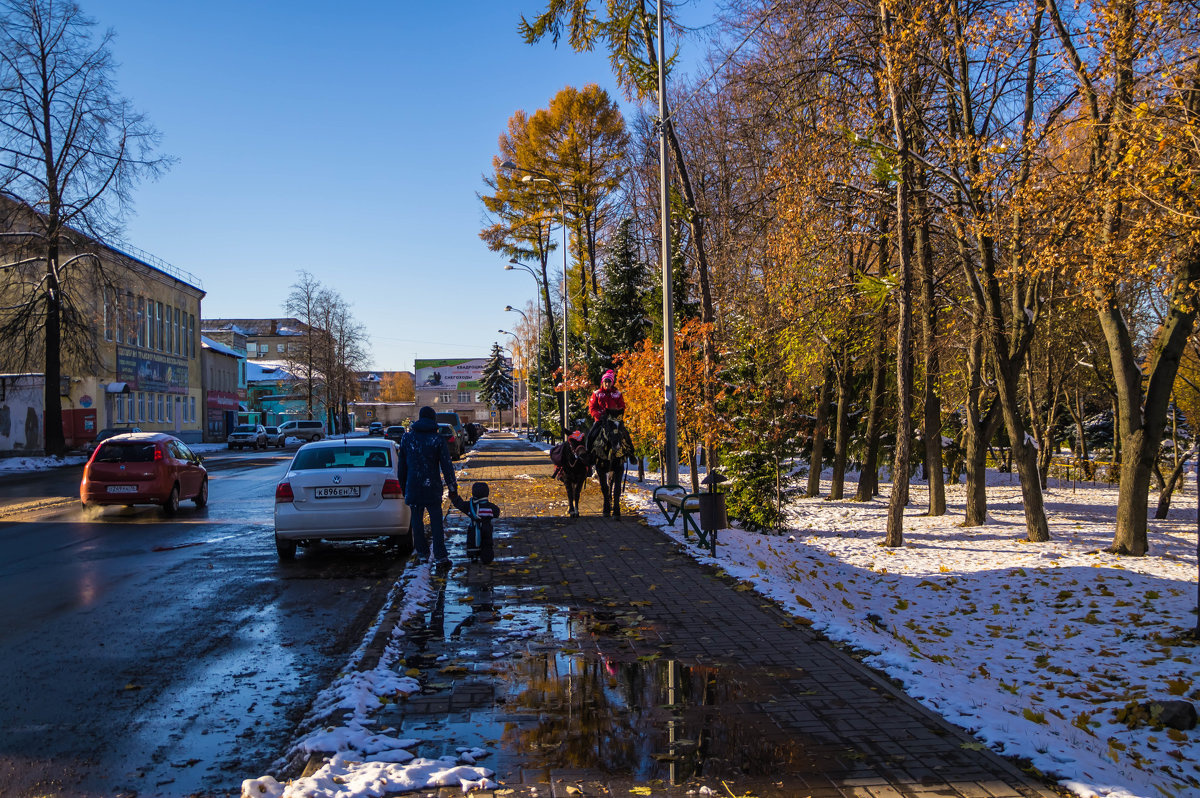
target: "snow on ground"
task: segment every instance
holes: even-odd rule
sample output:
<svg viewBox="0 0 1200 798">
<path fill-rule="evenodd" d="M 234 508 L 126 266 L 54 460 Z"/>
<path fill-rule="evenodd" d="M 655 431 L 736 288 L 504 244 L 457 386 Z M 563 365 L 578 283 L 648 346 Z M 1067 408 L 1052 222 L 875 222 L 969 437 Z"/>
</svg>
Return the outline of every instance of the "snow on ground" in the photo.
<svg viewBox="0 0 1200 798">
<path fill-rule="evenodd" d="M 1197 505 L 1194 487 L 1176 497 L 1169 519 L 1149 521 L 1150 555 L 1139 558 L 1106 555 L 1115 522 L 1116 488 L 1105 484 L 1051 482 L 1045 499 L 1052 541 L 1042 544 L 1026 543 L 1020 491 L 1014 475 L 989 472 L 989 524 L 962 529 L 963 486 L 947 486 L 949 513 L 941 518 L 924 517 L 925 488 L 914 483 L 901 549 L 883 548 L 888 489 L 870 503 L 802 499 L 789 506 L 787 529 L 777 536 L 731 529 L 720 532 L 716 558 L 693 544 L 684 547 L 696 559 L 718 565 L 834 639 L 872 653 L 865 661 L 903 683 L 906 692 L 1003 755 L 1025 758 L 1080 796 L 1118 798 L 1200 795 L 1200 730 L 1129 728 L 1115 716 L 1131 702 L 1178 699 L 1200 702 L 1200 649 L 1190 635 L 1197 622 Z M 405 750 L 419 741 L 398 739 L 371 727 L 372 709 L 417 685 L 394 671 L 402 629 L 397 624 L 377 668 L 358 672 L 359 648 L 339 679 L 318 698 L 304 736 L 289 751 L 291 758 L 322 750 L 338 754 L 313 775 L 282 785 L 269 776 L 244 781 L 243 796 L 354 798 L 441 785 L 461 786 L 464 791 L 487 784 L 492 771 L 473 765 L 486 751 L 462 751 L 458 759 L 420 760 Z M 418 612 L 430 594 L 429 570 L 411 567 L 392 593 L 403 620 Z M 640 484 L 630 472 L 626 497 L 649 521 L 683 542 L 682 521 L 668 528 L 650 496 L 658 475 Z M 65 464 L 62 460 L 0 460 L 0 468 L 31 470 Z M 502 444 L 502 439 L 481 439 L 476 450 Z"/>
<path fill-rule="evenodd" d="M 694 544 L 685 547 L 696 559 L 714 563 L 834 639 L 873 653 L 865 662 L 902 682 L 907 693 L 1004 755 L 1022 757 L 1081 796 L 1132 797 L 1197 795 L 1200 788 L 1200 730 L 1129 728 L 1115 717 L 1130 702 L 1183 699 L 1200 702 L 1200 648 L 1190 634 L 1197 624 L 1197 493 L 1177 494 L 1168 520 L 1150 520 L 1150 556 L 1134 558 L 1103 553 L 1112 540 L 1117 493 L 1114 485 L 1052 483 L 1045 496 L 1052 542 L 1027 544 L 1019 486 L 1014 475 L 991 473 L 988 525 L 963 529 L 963 486 L 948 486 L 949 515 L 925 518 L 925 488 L 914 483 L 901 549 L 883 548 L 889 485 L 873 503 L 802 499 L 789 506 L 784 534 L 767 535 L 736 529 L 721 531 L 715 559 Z M 651 482 L 626 494 L 654 526 L 663 526 L 662 514 L 650 499 Z M 666 532 L 683 541 L 682 520 Z"/>
<path fill-rule="evenodd" d="M 474 764 L 489 753 L 481 749 L 459 749 L 457 757 L 417 758 L 410 752 L 421 740 L 391 737 L 391 729 L 373 729 L 373 714 L 387 703 L 420 690 L 420 682 L 408 675 L 400 676 L 396 669 L 402 653 L 403 625 L 423 610 L 434 597 L 430 566 L 408 567 L 401 581 L 396 583 L 359 648 L 353 653 L 338 679 L 319 694 L 308 717 L 300 724 L 305 733 L 272 768 L 278 772 L 314 754 L 333 754 L 332 758 L 312 774 L 282 784 L 269 775 L 242 781 L 242 798 L 352 798 L 448 786 L 469 790 L 495 788 L 492 770 Z M 392 622 L 387 644 L 376 665 L 368 670 L 359 670 L 368 641 L 372 641 L 385 622 Z"/>
</svg>

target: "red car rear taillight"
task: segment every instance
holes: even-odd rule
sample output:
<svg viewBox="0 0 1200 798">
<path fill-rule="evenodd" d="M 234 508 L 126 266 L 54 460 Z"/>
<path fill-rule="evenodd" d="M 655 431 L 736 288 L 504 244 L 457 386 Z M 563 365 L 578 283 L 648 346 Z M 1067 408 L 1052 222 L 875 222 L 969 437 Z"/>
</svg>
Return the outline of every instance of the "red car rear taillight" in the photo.
<svg viewBox="0 0 1200 798">
<path fill-rule="evenodd" d="M 382 488 L 382 498 L 387 499 L 399 499 L 403 498 L 402 489 L 398 480 L 394 479 L 386 479 Z"/>
<path fill-rule="evenodd" d="M 294 501 L 294 493 L 289 483 L 284 482 L 277 485 L 275 496 L 276 503 L 284 503 Z"/>
</svg>

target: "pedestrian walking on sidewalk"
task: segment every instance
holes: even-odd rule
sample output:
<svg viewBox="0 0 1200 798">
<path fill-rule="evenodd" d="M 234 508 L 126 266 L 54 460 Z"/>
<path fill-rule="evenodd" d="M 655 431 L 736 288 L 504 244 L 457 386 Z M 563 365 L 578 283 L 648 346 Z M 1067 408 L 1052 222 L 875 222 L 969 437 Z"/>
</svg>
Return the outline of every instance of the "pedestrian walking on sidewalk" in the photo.
<svg viewBox="0 0 1200 798">
<path fill-rule="evenodd" d="M 443 478 L 452 495 L 457 495 L 457 482 L 446 442 L 439 433 L 435 409 L 424 405 L 419 412 L 419 417 L 402 437 L 399 446 L 398 478 L 403 490 L 404 499 L 411 509 L 411 524 L 415 554 L 419 563 L 428 560 L 431 554 L 439 565 L 448 565 L 450 561 L 445 543 L 442 510 Z M 431 541 L 426 539 L 423 515 L 428 510 Z"/>
</svg>

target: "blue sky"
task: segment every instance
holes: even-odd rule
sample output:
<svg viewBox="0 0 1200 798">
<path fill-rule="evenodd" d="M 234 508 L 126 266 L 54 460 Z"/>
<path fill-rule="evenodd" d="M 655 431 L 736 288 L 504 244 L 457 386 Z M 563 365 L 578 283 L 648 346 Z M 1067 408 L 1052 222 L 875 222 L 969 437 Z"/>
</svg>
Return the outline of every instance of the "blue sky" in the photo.
<svg viewBox="0 0 1200 798">
<path fill-rule="evenodd" d="M 483 357 L 517 317 L 503 306 L 524 307 L 535 291 L 529 276 L 503 270 L 504 261 L 479 241 L 483 210 L 476 197 L 508 119 L 518 108 L 533 112 L 565 85 L 601 84 L 616 96 L 606 55 L 523 43 L 515 30 L 521 13 L 535 14 L 542 0 L 482 0 L 453 4 L 405 1 L 293 2 L 238 0 L 78 0 L 87 15 L 116 32 L 117 87 L 164 134 L 160 150 L 179 161 L 160 179 L 139 185 L 126 227 L 125 241 L 201 278 L 205 290 L 204 317 L 268 317 L 282 314 L 287 293 L 302 268 L 339 291 L 368 330 L 375 369 L 411 369 L 415 357 Z"/>
</svg>

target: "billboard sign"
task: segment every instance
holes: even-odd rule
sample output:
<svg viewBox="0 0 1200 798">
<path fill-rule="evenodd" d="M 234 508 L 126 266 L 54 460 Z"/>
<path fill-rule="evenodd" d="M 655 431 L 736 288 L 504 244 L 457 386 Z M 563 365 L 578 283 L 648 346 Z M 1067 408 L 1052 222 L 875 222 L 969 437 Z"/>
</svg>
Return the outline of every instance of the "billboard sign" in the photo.
<svg viewBox="0 0 1200 798">
<path fill-rule="evenodd" d="M 489 358 L 476 359 L 415 359 L 415 385 L 417 389 L 440 388 L 446 390 L 479 390 L 482 385 L 483 372 Z"/>
</svg>

